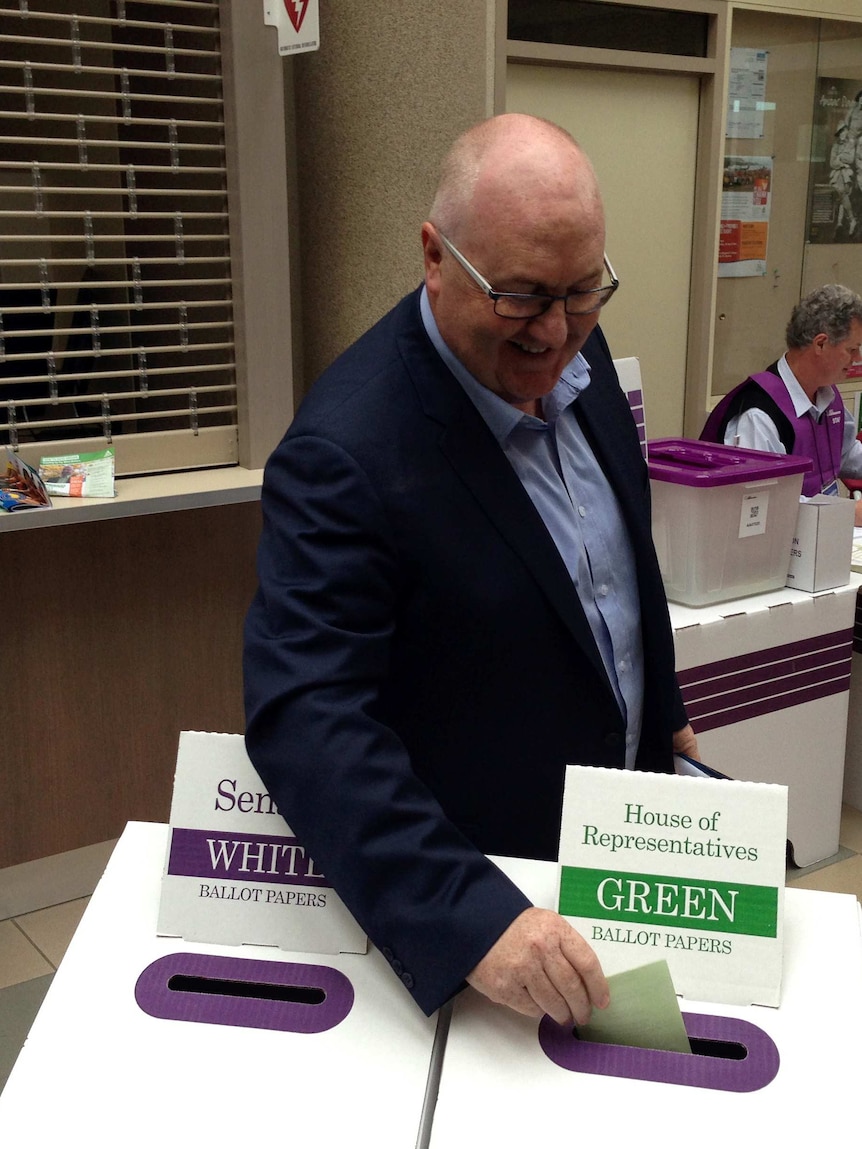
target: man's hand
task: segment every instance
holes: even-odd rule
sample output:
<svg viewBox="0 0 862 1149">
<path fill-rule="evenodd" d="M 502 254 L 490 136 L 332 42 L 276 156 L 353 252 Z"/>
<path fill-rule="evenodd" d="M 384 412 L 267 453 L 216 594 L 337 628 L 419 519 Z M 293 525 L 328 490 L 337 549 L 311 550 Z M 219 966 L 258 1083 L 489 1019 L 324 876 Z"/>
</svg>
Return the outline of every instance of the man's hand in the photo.
<svg viewBox="0 0 862 1149">
<path fill-rule="evenodd" d="M 683 754 L 700 762 L 696 737 L 690 724 L 673 734 L 673 750 L 675 754 Z"/>
<path fill-rule="evenodd" d="M 549 910 L 531 907 L 517 917 L 465 980 L 490 999 L 528 1016 L 539 1017 L 546 1013 L 560 1024 L 587 1024 L 593 1008 L 605 1008 L 609 1002 L 609 989 L 597 956 L 587 942 L 559 915 Z"/>
</svg>

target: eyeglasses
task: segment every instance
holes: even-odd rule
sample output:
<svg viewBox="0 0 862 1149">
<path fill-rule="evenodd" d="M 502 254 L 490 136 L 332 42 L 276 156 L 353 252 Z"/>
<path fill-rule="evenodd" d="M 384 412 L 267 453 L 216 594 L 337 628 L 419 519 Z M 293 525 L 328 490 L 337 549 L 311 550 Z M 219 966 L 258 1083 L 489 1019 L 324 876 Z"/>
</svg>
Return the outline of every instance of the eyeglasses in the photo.
<svg viewBox="0 0 862 1149">
<path fill-rule="evenodd" d="M 440 238 L 446 248 L 493 302 L 495 314 L 504 318 L 519 319 L 535 318 L 543 314 L 558 300 L 563 300 L 566 315 L 588 315 L 600 310 L 610 299 L 619 286 L 619 281 L 606 255 L 603 256 L 603 263 L 611 280 L 611 284 L 592 289 L 574 290 L 564 295 L 533 293 L 496 292 L 485 278 L 479 273 L 438 228 Z"/>
</svg>

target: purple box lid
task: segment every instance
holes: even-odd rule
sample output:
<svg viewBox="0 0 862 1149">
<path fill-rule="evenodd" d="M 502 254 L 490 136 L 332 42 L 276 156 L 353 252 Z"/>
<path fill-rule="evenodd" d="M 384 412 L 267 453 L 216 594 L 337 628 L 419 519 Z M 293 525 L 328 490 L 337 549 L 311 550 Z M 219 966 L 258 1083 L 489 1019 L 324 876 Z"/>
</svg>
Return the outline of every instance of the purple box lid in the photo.
<svg viewBox="0 0 862 1149">
<path fill-rule="evenodd" d="M 650 478 L 666 482 L 693 487 L 713 487 L 802 474 L 812 469 L 814 463 L 804 456 L 784 455 L 687 439 L 659 439 L 648 442 L 648 464 Z"/>
</svg>

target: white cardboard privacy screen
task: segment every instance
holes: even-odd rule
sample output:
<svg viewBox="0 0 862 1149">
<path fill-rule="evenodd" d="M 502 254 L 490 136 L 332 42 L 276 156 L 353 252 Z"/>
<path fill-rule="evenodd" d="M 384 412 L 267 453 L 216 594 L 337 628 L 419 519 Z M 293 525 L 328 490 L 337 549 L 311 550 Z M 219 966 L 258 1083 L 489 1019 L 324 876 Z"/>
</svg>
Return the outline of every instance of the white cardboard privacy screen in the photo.
<svg viewBox="0 0 862 1149">
<path fill-rule="evenodd" d="M 365 952 L 368 943 L 363 932 L 277 810 L 248 757 L 241 735 L 186 731 L 180 737 L 170 821 L 170 834 L 159 908 L 158 934 L 223 944 L 257 944 L 310 953 Z"/>
<path fill-rule="evenodd" d="M 788 794 L 785 786 L 573 766 L 567 768 L 560 847 L 559 912 L 566 916 L 595 949 L 607 974 L 662 958 L 667 959 L 677 993 L 704 1001 L 778 1006 L 780 1000 L 783 933 L 782 928 Z"/>
</svg>

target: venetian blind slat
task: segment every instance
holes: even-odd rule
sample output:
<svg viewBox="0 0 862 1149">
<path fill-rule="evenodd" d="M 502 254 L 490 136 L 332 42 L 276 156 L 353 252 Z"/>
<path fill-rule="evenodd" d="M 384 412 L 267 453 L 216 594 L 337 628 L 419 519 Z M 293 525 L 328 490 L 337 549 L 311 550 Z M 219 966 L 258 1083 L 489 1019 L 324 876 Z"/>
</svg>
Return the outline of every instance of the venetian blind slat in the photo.
<svg viewBox="0 0 862 1149">
<path fill-rule="evenodd" d="M 218 4 L 199 0 L 78 0 L 73 14 L 67 0 L 0 5 L 0 439 L 26 455 L 63 453 L 63 442 L 113 443 L 119 474 L 123 474 L 123 436 L 135 443 L 133 467 L 141 470 L 142 444 L 152 440 L 154 467 L 201 465 L 201 447 L 185 436 L 206 437 L 222 454 L 206 463 L 236 462 L 236 382 Z M 207 435 L 222 426 L 233 434 Z"/>
</svg>

